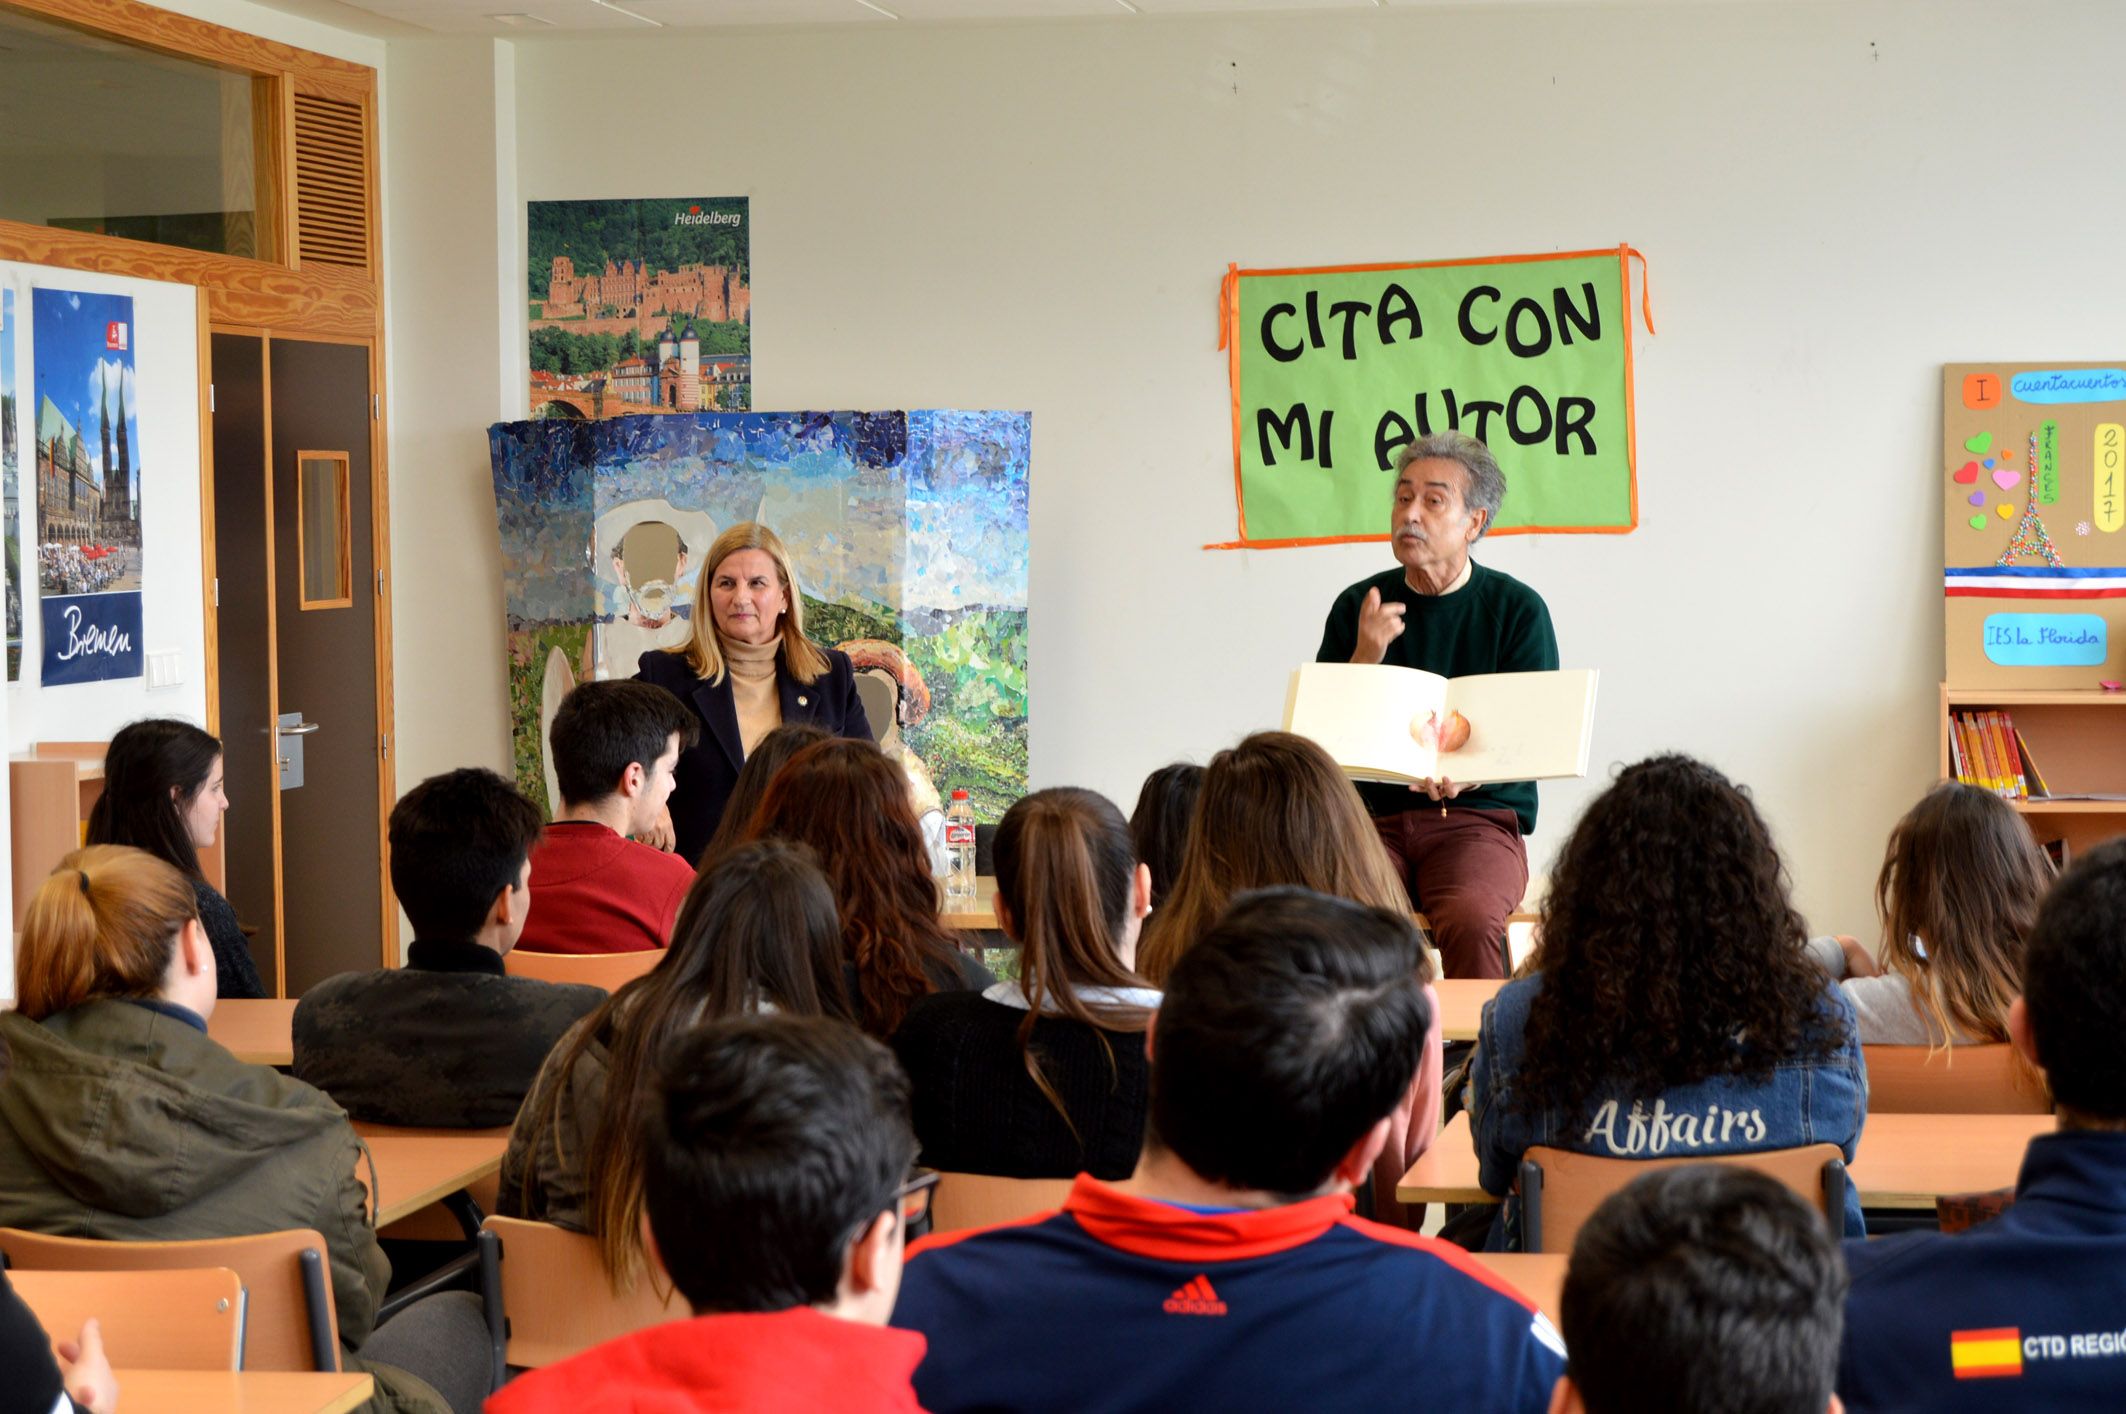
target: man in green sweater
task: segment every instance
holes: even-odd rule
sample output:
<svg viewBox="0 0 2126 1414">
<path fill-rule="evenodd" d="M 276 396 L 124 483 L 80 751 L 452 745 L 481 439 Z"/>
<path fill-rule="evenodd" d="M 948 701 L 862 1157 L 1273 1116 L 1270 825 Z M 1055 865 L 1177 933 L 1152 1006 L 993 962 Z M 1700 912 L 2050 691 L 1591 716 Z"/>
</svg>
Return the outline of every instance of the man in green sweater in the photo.
<svg viewBox="0 0 2126 1414">
<path fill-rule="evenodd" d="M 1472 562 L 1469 549 L 1488 531 L 1506 494 L 1505 477 L 1487 446 L 1473 438 L 1452 431 L 1427 434 L 1399 452 L 1389 529 L 1397 566 L 1343 590 L 1329 612 L 1317 659 L 1324 662 L 1389 663 L 1447 676 L 1558 669 L 1558 651 L 1546 604 L 1536 592 L 1512 577 Z M 1426 913 L 1448 977 L 1502 977 L 1506 974 L 1505 921 L 1526 890 L 1528 871 L 1523 838 L 1535 825 L 1538 795 L 1533 781 L 1464 788 L 1445 778 L 1407 787 L 1367 782 L 1359 788 L 1416 907 Z M 1421 790 L 1430 806 L 1411 799 L 1411 790 Z"/>
</svg>

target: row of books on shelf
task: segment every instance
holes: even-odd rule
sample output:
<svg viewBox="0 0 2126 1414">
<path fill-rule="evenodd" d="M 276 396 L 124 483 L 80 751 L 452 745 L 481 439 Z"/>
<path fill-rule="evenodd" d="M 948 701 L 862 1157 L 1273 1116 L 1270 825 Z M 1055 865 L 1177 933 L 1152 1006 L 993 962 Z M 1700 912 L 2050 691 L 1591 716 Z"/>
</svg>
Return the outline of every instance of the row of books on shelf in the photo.
<svg viewBox="0 0 2126 1414">
<path fill-rule="evenodd" d="M 2051 792 L 2009 713 L 1998 710 L 1969 710 L 1951 713 L 1950 743 L 1953 769 L 1958 782 L 1987 790 L 2008 799 L 2047 798 Z"/>
</svg>

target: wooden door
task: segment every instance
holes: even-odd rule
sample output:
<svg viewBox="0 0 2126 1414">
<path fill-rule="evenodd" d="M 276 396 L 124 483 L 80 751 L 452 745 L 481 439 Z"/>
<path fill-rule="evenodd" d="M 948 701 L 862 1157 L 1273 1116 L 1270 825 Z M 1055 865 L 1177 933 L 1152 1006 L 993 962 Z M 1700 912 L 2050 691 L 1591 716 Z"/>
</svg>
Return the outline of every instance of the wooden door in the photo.
<svg viewBox="0 0 2126 1414">
<path fill-rule="evenodd" d="M 223 818 L 224 891 L 249 935 L 254 960 L 269 991 L 281 996 L 279 822 L 275 737 L 267 728 L 274 721 L 271 578 L 267 529 L 267 398 L 264 338 L 255 334 L 215 332 L 211 340 L 212 426 L 219 727 L 223 734 L 225 783 L 231 809 Z"/>
<path fill-rule="evenodd" d="M 368 346 L 274 337 L 269 344 L 272 554 L 277 728 L 281 769 L 281 873 L 287 983 L 291 995 L 336 972 L 375 968 L 383 959 L 380 817 L 382 742 L 376 677 L 379 579 L 373 550 L 370 357 Z"/>
</svg>

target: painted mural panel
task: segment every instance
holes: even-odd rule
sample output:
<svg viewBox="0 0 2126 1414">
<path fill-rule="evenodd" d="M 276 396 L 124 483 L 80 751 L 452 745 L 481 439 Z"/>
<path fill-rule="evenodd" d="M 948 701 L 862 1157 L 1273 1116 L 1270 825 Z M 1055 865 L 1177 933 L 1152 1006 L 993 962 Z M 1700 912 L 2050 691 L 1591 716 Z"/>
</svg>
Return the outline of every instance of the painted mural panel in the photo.
<svg viewBox="0 0 2126 1414">
<path fill-rule="evenodd" d="M 874 728 L 913 755 L 939 789 L 967 788 L 982 818 L 993 819 L 1025 789 L 1027 776 L 1027 528 L 1030 416 L 1009 412 L 919 411 L 863 413 L 717 413 L 588 421 L 537 419 L 490 428 L 510 641 L 510 698 L 519 784 L 538 801 L 554 798 L 542 742 L 559 696 L 582 677 L 629 677 L 641 653 L 686 641 L 702 554 L 719 531 L 756 519 L 777 530 L 793 558 L 811 637 L 849 652 L 880 701 L 898 702 L 894 714 L 873 710 Z"/>
</svg>

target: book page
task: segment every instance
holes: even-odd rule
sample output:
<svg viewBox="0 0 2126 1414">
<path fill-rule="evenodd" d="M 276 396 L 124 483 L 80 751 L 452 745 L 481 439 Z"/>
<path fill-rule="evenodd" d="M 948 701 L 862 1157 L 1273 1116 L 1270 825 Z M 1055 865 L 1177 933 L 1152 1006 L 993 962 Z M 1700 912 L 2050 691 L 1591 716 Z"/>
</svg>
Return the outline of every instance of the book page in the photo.
<svg viewBox="0 0 2126 1414">
<path fill-rule="evenodd" d="M 1469 720 L 1470 736 L 1462 748 L 1439 757 L 1438 772 L 1455 782 L 1469 785 L 1585 776 L 1591 743 L 1597 674 L 1593 669 L 1473 675 L 1455 678 L 1447 684 L 1446 707 Z"/>
<path fill-rule="evenodd" d="M 1312 663 L 1293 671 L 1288 691 L 1284 729 L 1315 741 L 1352 777 L 1407 782 L 1427 777 L 1434 769 L 1435 751 L 1419 742 L 1415 731 L 1440 709 L 1448 687 L 1447 679 L 1414 669 L 1387 665 Z"/>
</svg>

